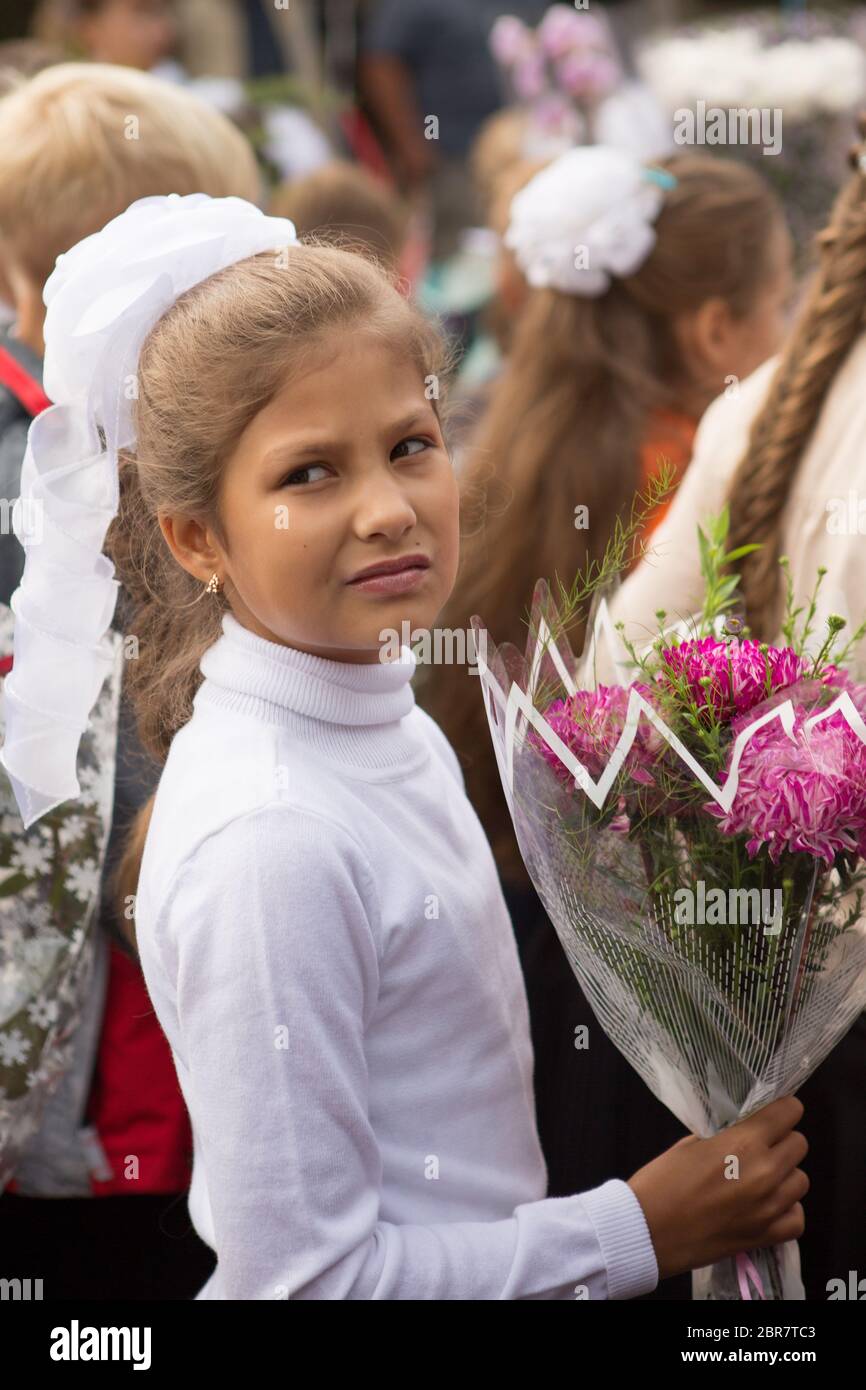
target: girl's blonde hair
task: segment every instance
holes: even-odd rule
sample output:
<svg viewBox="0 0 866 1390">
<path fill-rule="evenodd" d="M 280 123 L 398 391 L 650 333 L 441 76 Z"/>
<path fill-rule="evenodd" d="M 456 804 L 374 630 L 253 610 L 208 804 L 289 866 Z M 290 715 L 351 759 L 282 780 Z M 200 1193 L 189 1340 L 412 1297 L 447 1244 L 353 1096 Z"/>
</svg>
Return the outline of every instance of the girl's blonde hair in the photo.
<svg viewBox="0 0 866 1390">
<path fill-rule="evenodd" d="M 781 619 L 780 542 L 785 505 L 802 458 L 838 370 L 866 325 L 866 177 L 859 164 L 864 148 L 855 145 L 850 159 L 857 171 L 839 193 L 828 225 L 817 237 L 822 260 L 773 378 L 766 398 L 752 425 L 748 447 L 730 484 L 730 547 L 757 542 L 762 547 L 739 563 L 746 618 L 754 636 L 769 641 L 777 636 Z M 866 136 L 866 116 L 860 116 L 860 132 Z"/>
<path fill-rule="evenodd" d="M 124 681 L 145 751 L 163 763 L 174 735 L 191 717 L 193 697 L 202 679 L 198 664 L 206 649 L 218 639 L 227 602 L 223 593 L 203 596 L 202 584 L 178 565 L 161 534 L 159 513 L 192 515 L 209 527 L 229 552 L 226 520 L 219 507 L 222 468 L 246 426 L 298 369 L 335 329 L 379 334 L 403 350 L 425 378 L 435 378 L 440 394 L 433 407 L 442 410 L 450 360 L 441 334 L 395 289 L 382 269 L 364 257 L 333 247 L 308 243 L 292 247 L 283 264 L 270 252 L 231 265 L 180 296 L 148 335 L 139 357 L 135 411 L 137 449 L 120 455 L 120 508 L 108 531 L 105 548 L 123 585 L 124 629 L 138 638 L 138 657 L 127 664 Z M 131 827 L 114 883 L 121 922 L 126 902 L 134 897 L 153 797 Z"/>
<path fill-rule="evenodd" d="M 57 256 L 122 212 L 131 203 L 144 196 L 203 192 L 215 197 L 234 195 L 258 203 L 263 185 L 250 144 L 229 119 L 183 88 L 135 70 L 94 63 L 62 63 L 44 69 L 0 98 L 0 236 L 12 257 L 39 287 L 52 272 Z"/>
<path fill-rule="evenodd" d="M 661 161 L 677 178 L 656 222 L 657 244 L 635 275 L 614 281 L 603 297 L 589 298 L 546 290 L 532 291 L 516 327 L 511 354 L 469 453 L 463 480 L 463 509 L 467 531 L 457 584 L 442 621 L 450 628 L 466 629 L 474 613 L 489 623 L 493 640 L 515 642 L 523 650 L 527 633 L 524 619 L 537 578 L 559 576 L 567 586 L 587 561 L 601 558 L 617 516 L 625 514 L 640 486 L 641 445 L 651 409 L 677 405 L 676 382 L 687 375 L 673 333 L 673 318 L 720 296 L 738 317 L 747 314 L 766 275 L 768 232 L 784 219 L 777 199 L 765 181 L 747 166 L 710 156 L 682 154 Z M 467 790 L 489 834 L 502 871 L 520 880 L 523 872 L 498 778 L 478 686 L 461 668 L 441 666 L 432 671 L 423 698 L 463 758 Z M 575 529 L 575 506 L 589 507 L 590 529 Z"/>
</svg>

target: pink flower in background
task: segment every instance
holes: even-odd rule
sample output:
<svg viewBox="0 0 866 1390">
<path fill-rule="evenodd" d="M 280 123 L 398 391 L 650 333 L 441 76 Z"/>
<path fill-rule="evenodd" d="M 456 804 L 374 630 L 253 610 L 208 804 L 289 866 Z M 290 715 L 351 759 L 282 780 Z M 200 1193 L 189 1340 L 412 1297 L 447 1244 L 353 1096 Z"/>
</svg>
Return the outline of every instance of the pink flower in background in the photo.
<svg viewBox="0 0 866 1390">
<path fill-rule="evenodd" d="M 556 75 L 559 85 L 572 97 L 598 100 L 610 93 L 621 81 L 621 72 L 617 64 L 606 56 L 573 52 L 566 55 L 556 64 Z"/>
<path fill-rule="evenodd" d="M 572 105 L 565 97 L 559 94 L 549 94 L 539 99 L 535 107 L 534 116 L 539 129 L 549 132 L 568 134 L 579 118 L 576 114 Z"/>
<path fill-rule="evenodd" d="M 547 86 L 544 62 L 540 54 L 531 50 L 514 64 L 512 79 L 516 94 L 520 100 L 530 101 L 540 96 Z"/>
<path fill-rule="evenodd" d="M 752 639 L 719 639 L 711 637 L 685 641 L 678 646 L 665 649 L 661 654 L 663 664 L 658 677 L 659 685 L 674 689 L 674 677 L 685 678 L 691 699 L 700 707 L 711 707 L 719 719 L 729 719 L 735 714 L 749 710 L 776 691 L 792 685 L 807 675 L 810 663 L 789 648 L 769 648 L 765 654 L 761 652 L 759 643 Z M 769 665 L 769 690 L 766 682 Z M 708 677 L 709 685 L 700 683 Z"/>
<path fill-rule="evenodd" d="M 600 686 L 593 690 L 581 690 L 571 696 L 552 702 L 543 715 L 550 727 L 596 780 L 604 770 L 617 745 L 625 725 L 630 688 Z M 665 745 L 663 739 L 646 719 L 640 720 L 634 742 L 624 764 L 625 769 L 635 782 L 651 786 L 656 784 L 650 770 Z M 528 740 L 542 755 L 562 780 L 573 782 L 572 775 L 535 730 L 531 728 Z M 637 685 L 637 689 L 648 699 L 652 694 L 645 686 Z"/>
<path fill-rule="evenodd" d="M 493 55 L 499 63 L 506 67 L 510 67 L 522 57 L 532 52 L 535 46 L 534 34 L 519 18 L 509 15 L 504 15 L 497 19 L 491 30 L 489 42 Z"/>
<path fill-rule="evenodd" d="M 813 710 L 799 709 L 791 739 L 776 720 L 756 732 L 746 746 L 740 764 L 738 789 L 730 811 L 726 813 L 712 800 L 704 808 L 719 820 L 722 832 L 731 836 L 748 834 L 747 850 L 751 858 L 765 845 L 772 861 L 777 863 L 783 852 L 804 852 L 831 864 L 839 851 L 866 853 L 866 747 L 839 713 L 806 732 L 804 727 Z M 732 734 L 750 721 L 744 718 L 732 725 Z"/>
<path fill-rule="evenodd" d="M 595 48 L 601 50 L 608 50 L 610 46 L 607 29 L 596 17 L 584 12 L 579 13 L 564 4 L 557 4 L 548 9 L 538 26 L 537 35 L 543 51 L 547 57 L 555 60 L 562 57 L 570 50 Z"/>
<path fill-rule="evenodd" d="M 538 40 L 545 55 L 550 58 L 557 59 L 578 45 L 583 46 L 590 41 L 589 37 L 584 38 L 580 14 L 563 4 L 558 4 L 550 7 L 545 13 L 537 29 Z"/>
</svg>

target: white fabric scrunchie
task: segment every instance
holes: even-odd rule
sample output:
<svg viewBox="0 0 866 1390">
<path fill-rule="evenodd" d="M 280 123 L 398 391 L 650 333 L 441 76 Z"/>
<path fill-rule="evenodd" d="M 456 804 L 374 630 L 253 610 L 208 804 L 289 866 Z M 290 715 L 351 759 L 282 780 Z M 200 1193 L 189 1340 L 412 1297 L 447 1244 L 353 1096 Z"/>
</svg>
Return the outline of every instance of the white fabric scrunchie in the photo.
<svg viewBox="0 0 866 1390">
<path fill-rule="evenodd" d="M 505 241 L 532 288 L 550 288 L 571 294 L 593 297 L 606 293 L 612 278 L 633 274 L 651 253 L 656 241 L 654 222 L 663 206 L 665 187 L 674 186 L 676 179 L 663 171 L 647 169 L 637 157 L 624 150 L 607 146 L 580 146 L 566 152 L 532 178 L 512 199 Z"/>
<path fill-rule="evenodd" d="M 44 388 L 54 404 L 31 422 L 21 479 L 21 499 L 13 510 L 13 529 L 27 552 L 22 578 L 10 601 L 15 617 L 13 666 L 4 683 L 6 734 L 1 756 L 26 828 L 62 802 L 81 794 L 76 768 L 79 741 L 115 656 L 108 636 L 119 589 L 112 562 L 101 553 L 107 529 L 119 506 L 118 450 L 135 446 L 132 410 L 139 353 L 149 331 L 183 292 L 231 264 L 271 249 L 277 254 L 298 240 L 293 222 L 268 216 L 245 200 L 194 195 L 143 198 L 61 257 L 46 284 Z"/>
</svg>

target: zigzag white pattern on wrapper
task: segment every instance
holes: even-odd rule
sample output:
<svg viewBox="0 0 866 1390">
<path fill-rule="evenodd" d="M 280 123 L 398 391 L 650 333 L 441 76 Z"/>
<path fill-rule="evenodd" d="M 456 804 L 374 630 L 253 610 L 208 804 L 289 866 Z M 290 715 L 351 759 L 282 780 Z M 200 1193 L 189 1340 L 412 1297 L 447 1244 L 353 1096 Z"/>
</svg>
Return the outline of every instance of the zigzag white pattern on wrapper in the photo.
<svg viewBox="0 0 866 1390">
<path fill-rule="evenodd" d="M 734 743 L 729 770 L 724 786 L 720 788 L 636 688 L 630 690 L 624 729 L 598 782 L 551 728 L 532 702 L 543 655 L 548 654 L 570 697 L 578 690 L 559 652 L 545 619 L 540 620 L 525 693 L 513 680 L 506 700 L 499 682 L 494 678 L 479 644 L 478 667 L 491 736 L 497 749 L 504 742 L 504 783 L 513 794 L 514 748 L 523 746 L 527 723 L 518 724 L 518 712 L 533 726 L 548 748 L 558 757 L 596 808 L 600 810 L 636 738 L 640 716 L 644 715 L 723 810 L 729 813 L 738 789 L 740 763 L 747 744 L 757 731 L 777 718 L 788 736 L 794 738 L 795 711 L 790 699 L 779 704 L 742 729 Z M 818 724 L 839 712 L 862 743 L 866 744 L 866 724 L 845 690 L 826 709 L 810 717 L 803 725 L 807 734 Z M 597 650 L 600 633 L 605 638 L 615 670 L 623 670 L 623 652 L 612 643 L 609 611 L 602 600 L 590 638 L 591 651 Z M 491 699 L 504 713 L 504 734 L 500 735 L 491 716 Z"/>
</svg>

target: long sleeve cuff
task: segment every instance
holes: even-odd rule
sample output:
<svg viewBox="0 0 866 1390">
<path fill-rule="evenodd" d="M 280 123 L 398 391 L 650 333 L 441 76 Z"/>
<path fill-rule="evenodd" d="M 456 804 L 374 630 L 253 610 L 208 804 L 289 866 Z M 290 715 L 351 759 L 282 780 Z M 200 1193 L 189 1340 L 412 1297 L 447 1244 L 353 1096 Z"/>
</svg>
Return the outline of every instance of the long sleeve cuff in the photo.
<svg viewBox="0 0 866 1390">
<path fill-rule="evenodd" d="M 634 1298 L 651 1291 L 657 1286 L 659 1276 L 656 1256 L 643 1210 L 635 1194 L 625 1181 L 613 1179 L 581 1195 L 596 1232 L 607 1270 L 608 1298 L 614 1300 Z"/>
</svg>

